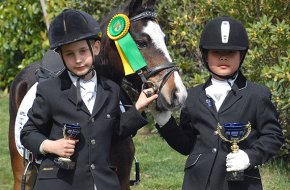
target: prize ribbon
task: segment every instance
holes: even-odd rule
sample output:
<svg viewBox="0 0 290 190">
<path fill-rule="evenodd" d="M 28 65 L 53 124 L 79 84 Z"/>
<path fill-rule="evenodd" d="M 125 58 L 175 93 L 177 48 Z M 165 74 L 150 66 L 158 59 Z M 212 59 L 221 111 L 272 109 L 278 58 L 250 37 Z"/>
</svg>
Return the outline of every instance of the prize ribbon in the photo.
<svg viewBox="0 0 290 190">
<path fill-rule="evenodd" d="M 125 76 L 135 73 L 136 71 L 141 69 L 147 65 L 135 42 L 129 32 L 130 22 L 129 18 L 126 15 L 122 14 L 116 14 L 111 20 L 108 26 L 107 31 L 107 35 L 108 35 L 110 39 L 114 40 L 116 46 L 122 61 L 125 73 Z"/>
</svg>

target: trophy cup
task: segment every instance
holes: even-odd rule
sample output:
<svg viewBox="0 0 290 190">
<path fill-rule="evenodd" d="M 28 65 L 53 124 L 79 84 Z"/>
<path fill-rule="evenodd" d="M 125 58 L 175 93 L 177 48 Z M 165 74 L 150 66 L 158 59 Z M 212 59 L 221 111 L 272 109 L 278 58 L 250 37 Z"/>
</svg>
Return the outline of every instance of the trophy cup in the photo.
<svg viewBox="0 0 290 190">
<path fill-rule="evenodd" d="M 77 124 L 64 124 L 63 129 L 63 135 L 65 139 L 76 139 L 80 133 L 81 127 Z M 74 162 L 68 157 L 59 157 L 54 159 L 54 163 L 60 168 L 68 170 L 71 170 L 75 168 L 75 162 Z"/>
<path fill-rule="evenodd" d="M 231 147 L 232 152 L 234 153 L 238 152 L 239 148 L 240 147 L 236 144 L 241 141 L 242 141 L 247 138 L 250 133 L 251 129 L 251 125 L 249 121 L 248 124 L 238 123 L 227 123 L 222 126 L 218 123 L 217 130 L 218 133 L 221 138 L 226 142 L 228 142 L 232 144 Z M 226 177 L 227 181 L 243 181 L 244 177 L 244 172 L 242 171 L 230 171 L 229 173 L 228 171 Z"/>
</svg>

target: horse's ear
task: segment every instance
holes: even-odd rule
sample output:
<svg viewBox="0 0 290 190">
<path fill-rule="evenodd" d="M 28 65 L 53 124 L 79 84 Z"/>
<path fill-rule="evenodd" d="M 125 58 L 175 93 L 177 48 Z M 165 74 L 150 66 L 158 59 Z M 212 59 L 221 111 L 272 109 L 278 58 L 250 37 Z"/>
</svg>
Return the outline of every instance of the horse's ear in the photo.
<svg viewBox="0 0 290 190">
<path fill-rule="evenodd" d="M 156 0 L 148 0 L 147 2 L 146 0 L 145 6 L 150 8 L 154 8 L 156 3 Z"/>
<path fill-rule="evenodd" d="M 142 0 L 131 0 L 130 4 L 129 5 L 129 16 L 131 16 L 131 14 L 136 12 L 137 9 L 138 11 L 138 8 L 142 6 Z"/>
</svg>

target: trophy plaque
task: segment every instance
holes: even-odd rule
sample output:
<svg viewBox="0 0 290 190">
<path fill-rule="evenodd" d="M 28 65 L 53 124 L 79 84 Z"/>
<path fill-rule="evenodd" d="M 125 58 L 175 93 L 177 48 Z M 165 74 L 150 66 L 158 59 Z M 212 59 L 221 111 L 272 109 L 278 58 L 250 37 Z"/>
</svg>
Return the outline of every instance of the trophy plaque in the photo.
<svg viewBox="0 0 290 190">
<path fill-rule="evenodd" d="M 77 139 L 79 134 L 80 134 L 81 128 L 78 124 L 64 124 L 63 129 L 63 135 L 65 139 Z M 74 162 L 68 157 L 57 157 L 59 158 L 55 158 L 54 163 L 60 168 L 68 170 L 71 170 L 75 168 L 75 162 Z"/>
<path fill-rule="evenodd" d="M 251 129 L 251 125 L 249 121 L 248 124 L 240 123 L 227 123 L 223 125 L 223 126 L 218 123 L 217 130 L 218 133 L 221 138 L 222 139 L 226 142 L 232 143 L 231 144 L 231 149 L 233 153 L 234 153 L 238 152 L 239 148 L 238 143 L 246 139 L 250 133 Z M 243 181 L 244 177 L 244 172 L 242 171 L 229 171 L 231 172 L 227 172 L 226 179 L 229 181 Z"/>
</svg>

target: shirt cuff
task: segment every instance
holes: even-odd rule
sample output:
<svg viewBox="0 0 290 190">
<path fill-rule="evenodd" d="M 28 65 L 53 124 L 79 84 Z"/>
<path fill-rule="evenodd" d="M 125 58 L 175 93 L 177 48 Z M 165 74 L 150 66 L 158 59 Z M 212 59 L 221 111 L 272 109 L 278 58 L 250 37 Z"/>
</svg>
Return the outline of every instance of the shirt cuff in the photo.
<svg viewBox="0 0 290 190">
<path fill-rule="evenodd" d="M 43 141 L 40 146 L 39 148 L 39 152 L 44 155 L 46 154 L 48 154 L 44 151 L 43 146 L 44 141 Z"/>
</svg>

